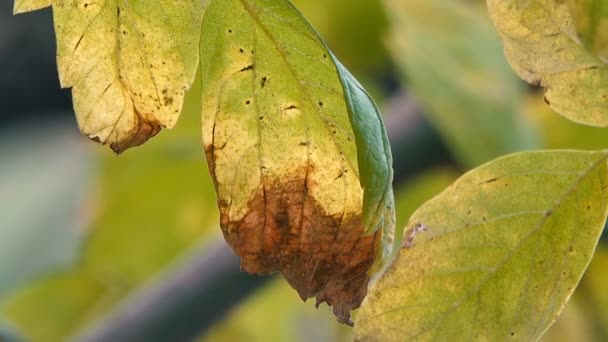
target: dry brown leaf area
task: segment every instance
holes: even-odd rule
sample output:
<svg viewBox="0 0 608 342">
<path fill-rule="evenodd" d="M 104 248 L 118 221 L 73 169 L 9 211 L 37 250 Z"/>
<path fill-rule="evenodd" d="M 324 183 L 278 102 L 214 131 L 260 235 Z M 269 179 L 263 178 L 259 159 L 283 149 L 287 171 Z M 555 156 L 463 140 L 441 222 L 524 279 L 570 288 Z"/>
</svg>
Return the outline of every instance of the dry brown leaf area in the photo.
<svg viewBox="0 0 608 342">
<path fill-rule="evenodd" d="M 249 204 L 250 211 L 240 220 L 232 220 L 228 217 L 230 203 L 219 203 L 222 229 L 227 242 L 241 258 L 241 269 L 253 274 L 269 274 L 279 271 L 304 300 L 316 296 L 317 306 L 324 302 L 333 307 L 334 313 L 341 323 L 353 325 L 350 312 L 359 307 L 367 292 L 367 288 L 370 278 L 368 271 L 375 261 L 382 238 L 382 229 L 370 235 L 364 236 L 361 216 L 352 217 L 328 215 L 317 201 L 310 195 L 308 190 L 311 185 L 306 181 L 306 171 L 290 179 L 266 184 L 258 189 Z"/>
</svg>

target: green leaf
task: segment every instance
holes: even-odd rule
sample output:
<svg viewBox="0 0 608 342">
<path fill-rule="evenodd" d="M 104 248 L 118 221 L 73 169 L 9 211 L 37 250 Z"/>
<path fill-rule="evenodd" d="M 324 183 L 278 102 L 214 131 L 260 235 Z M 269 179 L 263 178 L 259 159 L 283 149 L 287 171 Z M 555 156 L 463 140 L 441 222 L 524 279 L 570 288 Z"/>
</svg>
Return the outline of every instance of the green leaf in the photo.
<svg viewBox="0 0 608 342">
<path fill-rule="evenodd" d="M 199 101 L 200 87 L 188 94 L 182 118 L 171 135 L 163 135 L 143 146 L 135 153 L 125 154 L 120 158 L 104 153 L 97 164 L 99 177 L 96 183 L 98 190 L 90 195 L 89 209 L 95 213 L 95 218 L 87 230 L 91 232 L 81 251 L 79 262 L 71 267 L 29 284 L 0 300 L 0 316 L 4 316 L 11 322 L 31 341 L 64 341 L 96 319 L 110 312 L 125 298 L 190 248 L 199 244 L 201 239 L 217 238 L 219 221 L 211 177 L 201 163 Z"/>
<path fill-rule="evenodd" d="M 518 79 L 511 71 L 500 49 L 500 41 L 492 31 L 492 27 L 484 8 L 475 2 L 467 1 L 423 0 L 385 0 L 385 5 L 390 15 L 391 27 L 389 45 L 394 59 L 405 76 L 408 87 L 415 95 L 431 121 L 448 143 L 448 147 L 459 161 L 467 167 L 473 167 L 507 153 L 538 147 L 538 139 L 532 125 L 523 120 L 520 106 L 523 90 Z"/>
<path fill-rule="evenodd" d="M 577 31 L 579 36 L 586 47 L 596 54 L 600 56 L 605 60 L 608 58 L 608 1 L 604 0 L 567 0 L 571 10 Z"/>
<path fill-rule="evenodd" d="M 608 67 L 600 56 L 589 51 L 578 39 L 572 13 L 566 1 L 550 0 L 527 0 L 523 1 L 509 0 L 488 0 L 488 9 L 504 45 L 504 50 L 513 68 L 520 77 L 528 82 L 545 88 L 545 100 L 554 110 L 575 122 L 602 127 L 608 126 L 608 109 L 606 95 L 608 87 Z"/>
<path fill-rule="evenodd" d="M 141 0 L 119 1 L 106 0 L 102 2 L 57 0 L 52 2 L 57 42 L 57 60 L 61 85 L 72 88 L 74 106 L 81 131 L 92 139 L 108 145 L 116 152 L 121 152 L 130 147 L 142 144 L 155 135 L 164 127 L 173 127 L 177 121 L 185 93 L 193 81 L 198 63 L 198 53 L 196 48 L 200 35 L 200 26 L 207 1 L 163 1 L 153 4 Z M 16 0 L 15 14 L 49 5 L 51 1 L 31 0 Z"/>
<path fill-rule="evenodd" d="M 370 97 L 333 56 L 314 30 L 295 8 L 286 0 L 212 0 L 204 18 L 201 44 L 201 65 L 203 92 L 203 138 L 208 161 L 217 189 L 223 231 L 228 242 L 242 259 L 242 268 L 252 273 L 263 274 L 280 271 L 304 299 L 315 296 L 319 302 L 328 301 L 341 321 L 349 323 L 351 310 L 359 306 L 372 273 L 380 268 L 390 253 L 394 220 L 391 153 L 379 112 Z"/>
<path fill-rule="evenodd" d="M 500 158 L 469 172 L 438 196 L 421 207 L 410 219 L 410 227 L 420 228 L 419 224 L 428 227 L 428 231 L 415 234 L 411 228 L 407 234 L 406 242 L 394 264 L 372 288 L 362 307 L 355 330 L 356 340 L 400 341 L 413 339 L 426 340 L 537 340 L 554 320 L 574 290 L 591 259 L 605 222 L 608 207 L 608 172 L 606 163 L 608 152 L 555 151 L 521 153 Z"/>
</svg>

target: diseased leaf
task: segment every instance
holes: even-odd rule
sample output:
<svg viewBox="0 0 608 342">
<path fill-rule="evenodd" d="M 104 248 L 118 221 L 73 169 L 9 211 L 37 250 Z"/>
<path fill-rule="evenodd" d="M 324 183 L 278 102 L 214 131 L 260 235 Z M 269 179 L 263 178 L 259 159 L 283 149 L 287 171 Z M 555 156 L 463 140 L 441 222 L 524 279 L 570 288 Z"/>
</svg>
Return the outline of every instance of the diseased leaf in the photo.
<svg viewBox="0 0 608 342">
<path fill-rule="evenodd" d="M 334 312 L 342 322 L 350 323 L 350 310 L 357 308 L 366 293 L 369 279 L 390 253 L 394 220 L 391 154 L 379 113 L 369 96 L 332 55 L 315 32 L 296 9 L 286 0 L 217 0 L 211 2 L 204 19 L 201 43 L 201 66 L 203 90 L 203 138 L 208 161 L 217 189 L 222 228 L 227 241 L 242 259 L 242 268 L 251 273 L 264 274 L 280 271 L 303 299 L 317 296 L 317 303 L 326 302 L 334 307 Z"/>
<path fill-rule="evenodd" d="M 118 1 L 107 0 L 95 2 L 88 0 L 56 0 L 52 2 L 57 42 L 57 59 L 61 85 L 72 88 L 74 106 L 81 131 L 92 139 L 108 145 L 118 153 L 130 147 L 140 145 L 156 134 L 164 127 L 173 127 L 181 110 L 185 92 L 193 81 L 198 63 L 198 52 L 196 48 L 200 35 L 200 26 L 207 1 L 176 1 L 162 0 L 152 5 L 148 2 L 140 0 Z M 51 1 L 31 0 L 16 0 L 15 13 L 39 8 Z"/>
<path fill-rule="evenodd" d="M 598 55 L 587 50 L 578 37 L 568 2 L 555 0 L 487 0 L 488 9 L 504 45 L 504 50 L 513 68 L 521 78 L 532 84 L 545 87 L 545 100 L 555 111 L 576 122 L 596 126 L 608 126 L 608 67 Z"/>
<path fill-rule="evenodd" d="M 420 0 L 384 0 L 385 6 L 390 14 L 391 27 L 389 45 L 392 55 L 407 80 L 408 87 L 414 94 L 432 123 L 446 140 L 451 151 L 460 163 L 468 167 L 474 167 L 506 153 L 538 147 L 538 139 L 532 125 L 524 120 L 519 103 L 523 92 L 520 82 L 510 69 L 500 48 L 500 41 L 492 31 L 492 25 L 482 4 L 470 1 Z"/>
<path fill-rule="evenodd" d="M 394 264 L 372 288 L 363 305 L 355 327 L 355 340 L 401 341 L 406 340 L 474 340 L 495 341 L 508 339 L 527 341 L 538 339 L 554 320 L 574 290 L 591 259 L 605 222 L 608 203 L 608 152 L 555 151 L 551 152 L 528 152 L 503 157 L 469 172 L 441 194 L 421 207 L 411 218 L 406 242 Z M 417 227 L 418 235 L 412 234 Z"/>
</svg>

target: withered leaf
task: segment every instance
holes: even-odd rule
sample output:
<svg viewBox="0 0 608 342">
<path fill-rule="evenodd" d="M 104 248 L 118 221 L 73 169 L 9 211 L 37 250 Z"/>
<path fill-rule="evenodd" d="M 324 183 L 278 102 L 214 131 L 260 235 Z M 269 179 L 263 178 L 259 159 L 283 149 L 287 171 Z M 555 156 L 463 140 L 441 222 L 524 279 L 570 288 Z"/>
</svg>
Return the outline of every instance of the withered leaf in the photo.
<svg viewBox="0 0 608 342">
<path fill-rule="evenodd" d="M 164 127 L 174 127 L 181 110 L 185 93 L 193 81 L 198 63 L 198 53 L 196 45 L 200 37 L 200 27 L 207 1 L 161 1 L 152 5 L 144 1 L 36 0 L 15 0 L 14 13 L 21 13 L 52 5 L 57 43 L 57 60 L 61 85 L 65 88 L 72 88 L 74 108 L 81 131 L 95 141 L 109 145 L 115 152 L 119 153 L 130 147 L 142 144 L 155 135 Z"/>
<path fill-rule="evenodd" d="M 390 149 L 379 113 L 371 98 L 335 58 L 299 12 L 287 0 L 211 0 L 204 18 L 201 45 L 203 139 L 207 158 L 217 191 L 223 232 L 226 239 L 242 260 L 241 267 L 250 273 L 265 274 L 280 271 L 304 300 L 313 297 L 332 306 L 339 321 L 351 324 L 350 311 L 357 308 L 366 294 L 369 280 L 383 265 L 390 253 L 394 220 L 392 185 L 392 163 Z"/>
</svg>

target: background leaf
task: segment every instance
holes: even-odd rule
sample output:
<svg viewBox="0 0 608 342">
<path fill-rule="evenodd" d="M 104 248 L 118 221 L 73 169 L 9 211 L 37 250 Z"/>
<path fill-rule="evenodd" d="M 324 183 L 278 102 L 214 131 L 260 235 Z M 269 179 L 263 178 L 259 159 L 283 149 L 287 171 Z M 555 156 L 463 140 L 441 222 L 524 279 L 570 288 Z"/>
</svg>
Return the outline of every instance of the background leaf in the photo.
<svg viewBox="0 0 608 342">
<path fill-rule="evenodd" d="M 554 151 L 521 153 L 497 159 L 466 174 L 444 192 L 420 208 L 411 218 L 409 227 L 417 223 L 424 223 L 430 231 L 417 235 L 413 248 L 404 247 L 392 267 L 372 288 L 362 307 L 355 330 L 357 340 L 395 340 L 412 339 L 433 340 L 447 338 L 459 340 L 473 339 L 492 340 L 511 338 L 518 340 L 534 340 L 540 337 L 553 321 L 571 295 L 590 261 L 605 222 L 608 205 L 607 152 Z"/>
<path fill-rule="evenodd" d="M 119 158 L 105 153 L 100 162 L 100 176 L 95 204 L 98 209 L 96 218 L 91 225 L 92 232 L 86 245 L 83 249 L 79 263 L 52 276 L 40 279 L 3 298 L 0 304 L 0 313 L 10 321 L 31 341 L 63 341 L 111 310 L 134 290 L 141 286 L 160 270 L 170 265 L 174 259 L 206 237 L 217 237 L 219 221 L 215 206 L 215 197 L 211 180 L 203 163 L 200 148 L 200 127 L 198 113 L 199 91 L 193 91 L 188 97 L 185 114 L 175 130 L 151 142 L 134 153 L 127 153 Z"/>
<path fill-rule="evenodd" d="M 521 113 L 521 101 L 524 89 L 509 68 L 500 49 L 500 42 L 493 33 L 484 7 L 479 2 L 431 0 L 385 0 L 385 5 L 389 14 L 391 27 L 389 43 L 390 51 L 405 77 L 407 86 L 415 95 L 430 120 L 443 136 L 455 157 L 465 166 L 472 167 L 506 153 L 538 147 L 537 133 Z"/>
</svg>

